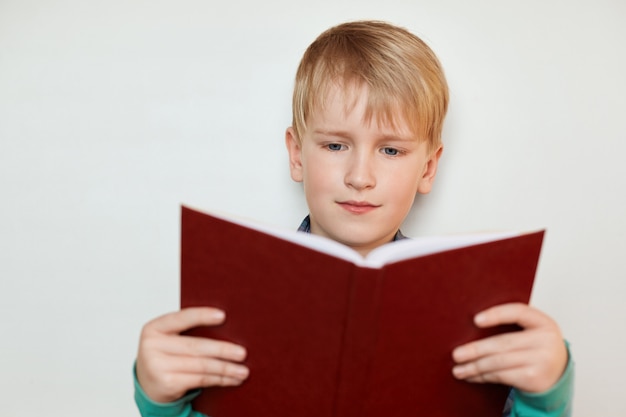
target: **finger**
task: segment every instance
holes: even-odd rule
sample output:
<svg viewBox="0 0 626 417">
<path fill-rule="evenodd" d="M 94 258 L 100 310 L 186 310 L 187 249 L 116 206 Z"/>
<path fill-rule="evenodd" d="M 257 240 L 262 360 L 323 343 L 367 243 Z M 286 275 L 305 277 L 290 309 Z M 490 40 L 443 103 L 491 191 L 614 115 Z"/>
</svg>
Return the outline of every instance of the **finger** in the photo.
<svg viewBox="0 0 626 417">
<path fill-rule="evenodd" d="M 516 324 L 527 329 L 540 327 L 549 325 L 551 326 L 555 324 L 549 317 L 540 311 L 526 304 L 520 303 L 509 303 L 492 307 L 477 314 L 474 319 L 475 324 L 479 327 L 489 327 L 506 324 Z"/>
<path fill-rule="evenodd" d="M 214 386 L 237 386 L 242 384 L 245 380 L 245 379 L 232 378 L 230 377 L 212 374 L 209 375 L 205 374 L 181 374 L 172 380 L 180 379 L 180 385 L 177 386 L 184 386 L 189 387 L 189 389 L 213 387 Z"/>
<path fill-rule="evenodd" d="M 154 330 L 161 333 L 170 334 L 177 334 L 195 327 L 215 325 L 221 324 L 225 318 L 225 313 L 218 309 L 207 307 L 194 307 L 192 308 L 186 308 L 176 312 L 171 313 L 161 316 L 147 324 L 144 329 L 150 331 Z"/>
<path fill-rule="evenodd" d="M 475 383 L 497 383 L 512 386 L 520 390 L 533 393 L 543 392 L 551 388 L 557 380 L 550 381 L 540 376 L 541 372 L 536 367 L 525 365 L 523 366 L 511 368 L 494 372 L 486 372 L 464 380 Z"/>
<path fill-rule="evenodd" d="M 533 331 L 526 331 L 522 332 L 510 332 L 474 341 L 458 347 L 454 349 L 452 355 L 455 362 L 462 363 L 476 360 L 483 357 L 500 353 L 521 350 L 530 348 L 542 342 L 542 333 Z"/>
<path fill-rule="evenodd" d="M 521 367 L 528 364 L 528 354 L 524 351 L 517 351 L 504 354 L 486 356 L 476 360 L 458 365 L 453 368 L 453 373 L 456 378 L 465 379 L 480 377 L 484 378 L 484 376 L 494 374 L 511 369 Z"/>
<path fill-rule="evenodd" d="M 221 360 L 210 358 L 198 358 L 176 357 L 176 360 L 169 363 L 174 367 L 168 372 L 179 374 L 198 374 L 202 375 L 243 380 L 249 376 L 249 369 L 243 365 Z"/>
<path fill-rule="evenodd" d="M 167 354 L 179 356 L 214 358 L 232 361 L 243 361 L 247 353 L 244 347 L 230 342 L 191 336 L 186 336 L 174 335 L 176 336 L 162 337 L 155 341 L 155 348 Z M 146 348 L 150 348 L 149 344 Z"/>
<path fill-rule="evenodd" d="M 524 372 L 523 367 L 517 368 L 511 368 L 503 370 L 497 372 L 480 374 L 470 378 L 464 379 L 469 382 L 476 383 L 494 383 L 507 385 L 511 386 L 521 380 L 521 376 Z"/>
</svg>

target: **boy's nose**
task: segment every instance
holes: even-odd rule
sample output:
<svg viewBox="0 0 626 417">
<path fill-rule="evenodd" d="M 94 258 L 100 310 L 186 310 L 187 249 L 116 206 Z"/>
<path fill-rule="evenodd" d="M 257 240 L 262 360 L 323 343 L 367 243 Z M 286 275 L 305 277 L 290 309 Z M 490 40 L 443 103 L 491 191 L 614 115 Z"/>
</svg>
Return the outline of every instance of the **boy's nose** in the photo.
<svg viewBox="0 0 626 417">
<path fill-rule="evenodd" d="M 376 184 L 376 178 L 375 180 L 373 161 L 366 155 L 355 155 L 350 162 L 345 177 L 344 181 L 347 186 L 360 190 L 369 188 L 373 188 Z"/>
</svg>

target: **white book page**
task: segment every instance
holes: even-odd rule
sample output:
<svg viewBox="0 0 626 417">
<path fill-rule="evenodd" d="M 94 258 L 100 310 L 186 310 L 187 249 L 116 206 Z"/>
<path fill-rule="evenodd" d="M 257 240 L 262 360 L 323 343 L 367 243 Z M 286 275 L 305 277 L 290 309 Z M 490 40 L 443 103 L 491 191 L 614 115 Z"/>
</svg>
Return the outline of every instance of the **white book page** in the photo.
<svg viewBox="0 0 626 417">
<path fill-rule="evenodd" d="M 327 238 L 297 231 L 288 229 L 284 229 L 262 224 L 243 218 L 238 218 L 223 214 L 212 212 L 211 215 L 236 224 L 266 233 L 271 235 L 329 255 L 349 261 L 359 266 L 374 268 L 379 268 L 386 264 L 435 253 L 518 236 L 525 233 L 515 232 L 494 232 L 470 234 L 411 238 L 386 244 L 372 251 L 364 258 L 356 251 L 342 244 Z"/>
<path fill-rule="evenodd" d="M 516 232 L 493 232 L 487 233 L 441 236 L 423 237 L 392 242 L 375 249 L 366 256 L 367 266 L 374 267 L 380 267 L 386 264 L 445 251 L 504 239 L 520 235 L 522 233 Z"/>
</svg>

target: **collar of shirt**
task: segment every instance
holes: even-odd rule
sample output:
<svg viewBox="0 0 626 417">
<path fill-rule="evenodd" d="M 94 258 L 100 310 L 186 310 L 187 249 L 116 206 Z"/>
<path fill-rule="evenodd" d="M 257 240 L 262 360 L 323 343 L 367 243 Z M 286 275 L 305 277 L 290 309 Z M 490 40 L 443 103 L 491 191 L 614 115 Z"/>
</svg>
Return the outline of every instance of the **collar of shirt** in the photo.
<svg viewBox="0 0 626 417">
<path fill-rule="evenodd" d="M 299 226 L 298 231 L 307 233 L 311 233 L 310 224 L 310 217 L 311 216 L 307 215 Z M 407 239 L 401 232 L 399 229 L 392 240 L 392 241 L 396 241 L 400 240 Z"/>
</svg>

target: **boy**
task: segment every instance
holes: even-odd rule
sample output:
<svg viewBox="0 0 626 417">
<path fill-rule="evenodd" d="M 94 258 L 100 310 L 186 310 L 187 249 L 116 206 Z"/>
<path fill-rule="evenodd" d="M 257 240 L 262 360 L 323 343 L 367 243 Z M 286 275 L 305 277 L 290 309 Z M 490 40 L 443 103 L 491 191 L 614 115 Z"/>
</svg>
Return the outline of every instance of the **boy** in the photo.
<svg viewBox="0 0 626 417">
<path fill-rule="evenodd" d="M 299 230 L 328 237 L 354 249 L 363 255 L 388 242 L 402 238 L 399 228 L 413 203 L 416 193 L 428 193 L 432 186 L 442 151 L 441 132 L 448 101 L 447 85 L 437 57 L 420 39 L 403 29 L 381 22 L 351 22 L 332 28 L 322 34 L 305 52 L 297 72 L 293 100 L 293 126 L 286 130 L 291 178 L 303 184 L 310 213 Z M 540 311 L 523 304 L 506 304 L 488 309 L 475 317 L 476 325 L 483 328 L 511 322 L 522 327 L 523 331 L 487 338 L 458 347 L 452 354 L 457 365 L 451 370 L 455 377 L 474 383 L 495 382 L 514 387 L 504 414 L 514 416 L 569 416 L 573 373 L 566 346 L 555 322 Z M 157 318 L 145 326 L 142 332 L 136 366 L 136 400 L 143 416 L 186 416 L 201 415 L 191 410 L 190 401 L 201 387 L 241 385 L 250 372 L 241 363 L 247 354 L 243 347 L 221 341 L 180 336 L 181 332 L 197 326 L 220 324 L 225 318 L 224 313 L 213 308 L 189 308 Z"/>
</svg>

